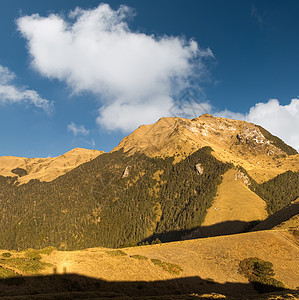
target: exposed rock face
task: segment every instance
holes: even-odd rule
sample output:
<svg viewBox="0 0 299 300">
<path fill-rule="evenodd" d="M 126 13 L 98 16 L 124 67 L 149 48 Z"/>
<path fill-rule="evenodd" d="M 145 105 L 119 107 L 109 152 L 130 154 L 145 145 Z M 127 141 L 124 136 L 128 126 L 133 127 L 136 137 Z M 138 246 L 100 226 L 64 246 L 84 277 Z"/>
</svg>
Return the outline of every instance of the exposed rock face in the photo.
<svg viewBox="0 0 299 300">
<path fill-rule="evenodd" d="M 278 139 L 270 134 L 264 135 L 265 130 L 256 125 L 244 121 L 215 117 L 206 114 L 192 120 L 177 117 L 169 118 L 162 118 L 154 124 L 148 125 L 142 125 L 131 134 L 123 139 L 120 143 L 113 151 L 121 149 L 130 155 L 136 152 L 140 152 L 152 157 L 160 157 L 175 156 L 175 163 L 186 157 L 200 148 L 207 146 L 211 147 L 213 150 L 212 154 L 219 160 L 244 167 L 255 180 L 262 182 L 270 179 L 288 170 L 299 171 L 298 154 L 291 158 L 285 151 L 284 147 L 280 148 L 278 143 L 273 140 Z M 292 158 L 295 163 L 288 163 Z M 280 145 L 284 143 L 280 139 Z"/>
<path fill-rule="evenodd" d="M 124 171 L 124 172 L 122 176 L 122 178 L 125 178 L 129 176 L 129 172 L 130 166 L 127 166 Z"/>
<path fill-rule="evenodd" d="M 249 180 L 248 176 L 243 173 L 239 171 L 240 172 L 235 173 L 234 176 L 234 180 L 238 180 L 239 179 L 243 181 L 244 185 L 248 186 L 251 185 L 250 178 Z"/>
<path fill-rule="evenodd" d="M 118 147 L 115 150 L 123 148 L 126 151 L 134 152 L 139 151 L 143 152 L 151 156 L 155 156 L 159 154 L 169 154 L 179 150 L 184 150 L 198 149 L 199 147 L 210 146 L 216 151 L 219 147 L 225 150 L 230 150 L 241 156 L 249 154 L 279 155 L 285 154 L 285 152 L 277 147 L 269 140 L 267 140 L 260 130 L 258 126 L 247 122 L 223 118 L 214 117 L 210 115 L 203 115 L 192 120 L 180 118 L 163 118 L 154 124 L 141 126 L 130 135 L 122 140 Z"/>
<path fill-rule="evenodd" d="M 201 175 L 204 173 L 204 168 L 202 167 L 200 163 L 199 163 L 197 164 L 196 164 L 195 168 L 198 174 Z"/>
</svg>

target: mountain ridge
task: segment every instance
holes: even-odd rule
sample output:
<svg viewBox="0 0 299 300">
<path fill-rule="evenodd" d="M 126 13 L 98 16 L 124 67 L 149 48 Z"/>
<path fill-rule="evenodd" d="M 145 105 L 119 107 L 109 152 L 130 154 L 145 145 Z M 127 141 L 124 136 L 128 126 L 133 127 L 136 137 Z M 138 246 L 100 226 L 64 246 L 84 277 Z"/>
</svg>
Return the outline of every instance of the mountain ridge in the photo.
<svg viewBox="0 0 299 300">
<path fill-rule="evenodd" d="M 39 158 L 13 157 L 15 156 L 4 156 L 0 157 L 0 175 L 5 176 L 18 176 L 18 183 L 23 184 L 28 182 L 33 179 L 38 179 L 45 182 L 51 181 L 75 168 L 81 164 L 89 161 L 93 159 L 105 151 L 92 150 L 81 148 L 75 148 L 57 157 Z M 18 174 L 18 170 L 14 169 L 23 169 L 19 170 L 20 174 Z M 16 170 L 13 173 L 12 170 Z"/>
<path fill-rule="evenodd" d="M 206 114 L 197 118 L 191 119 L 177 118 L 162 118 L 155 123 L 150 125 L 142 125 L 132 133 L 121 141 L 112 151 L 123 149 L 125 153 L 131 154 L 137 152 L 141 152 L 152 157 L 158 157 L 175 156 L 175 161 L 179 161 L 192 153 L 197 149 L 205 146 L 209 146 L 214 150 L 213 155 L 221 161 L 240 165 L 246 169 L 254 179 L 260 183 L 270 179 L 288 170 L 299 171 L 299 155 L 296 150 L 287 145 L 277 137 L 274 136 L 261 127 L 248 122 L 216 117 Z"/>
</svg>

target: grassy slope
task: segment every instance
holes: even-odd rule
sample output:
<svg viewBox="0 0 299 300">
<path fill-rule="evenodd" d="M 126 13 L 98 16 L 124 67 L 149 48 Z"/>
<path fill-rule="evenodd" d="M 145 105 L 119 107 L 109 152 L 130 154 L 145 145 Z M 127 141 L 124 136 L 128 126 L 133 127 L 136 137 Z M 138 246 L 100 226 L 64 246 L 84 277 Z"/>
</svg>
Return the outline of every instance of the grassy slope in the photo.
<svg viewBox="0 0 299 300">
<path fill-rule="evenodd" d="M 210 278 L 220 283 L 229 282 L 247 282 L 246 278 L 237 273 L 239 261 L 248 257 L 255 257 L 272 262 L 274 266 L 275 278 L 285 283 L 287 287 L 294 289 L 298 286 L 299 272 L 295 262 L 299 254 L 299 248 L 289 237 L 287 232 L 273 230 L 210 238 L 169 243 L 156 245 L 127 248 L 121 249 L 126 255 L 111 255 L 106 248 L 95 248 L 78 251 L 54 251 L 48 256 L 44 256 L 43 261 L 57 266 L 58 273 L 65 270 L 69 273 L 75 273 L 108 280 L 130 281 L 143 280 L 163 280 L 180 277 L 198 276 L 204 279 Z M 179 274 L 172 274 L 151 262 L 150 259 L 157 259 L 180 266 L 183 271 Z M 132 258 L 133 254 L 149 258 L 148 260 Z"/>
<path fill-rule="evenodd" d="M 299 255 L 299 248 L 290 237 L 289 233 L 283 230 L 271 230 L 234 235 L 169 243 L 156 245 L 125 248 L 118 250 L 114 250 L 103 248 L 93 248 L 75 251 L 53 251 L 49 254 L 42 254 L 41 262 L 53 267 L 48 267 L 39 273 L 44 275 L 56 273 L 61 274 L 75 274 L 114 282 L 121 281 L 133 283 L 137 281 L 153 282 L 152 290 L 153 296 L 162 293 L 167 294 L 167 290 L 160 291 L 159 288 L 168 286 L 170 295 L 178 294 L 180 290 L 185 290 L 183 281 L 174 286 L 169 280 L 186 278 L 188 285 L 197 294 L 209 294 L 208 299 L 218 299 L 216 293 L 230 296 L 225 299 L 274 299 L 295 299 L 282 297 L 280 293 L 273 293 L 273 296 L 265 295 L 258 295 L 244 276 L 238 273 L 239 262 L 246 258 L 255 257 L 272 262 L 275 273 L 275 278 L 281 281 L 289 288 L 294 289 L 298 286 L 299 274 L 296 262 Z M 55 295 L 56 291 L 63 290 L 63 285 L 68 283 L 68 277 L 59 282 L 54 280 L 52 284 L 60 284 L 60 286 L 35 286 L 28 282 L 27 287 L 20 282 L 17 290 L 14 286 L 5 286 L 5 293 L 14 295 L 45 292 L 49 295 L 33 295 L 25 297 L 21 296 L 17 299 L 72 299 L 72 294 L 83 299 L 96 297 L 96 293 L 76 292 L 78 285 L 73 285 L 67 288 L 67 292 Z M 101 293 L 97 294 L 104 299 L 112 296 L 116 299 L 117 291 L 112 290 L 106 291 L 105 287 L 101 285 Z M 196 299 L 198 296 L 179 295 L 164 297 L 168 299 Z M 163 264 L 180 270 L 176 273 L 170 272 L 168 268 L 163 268 Z M 12 252 L 13 258 L 24 257 L 24 253 Z M 150 297 L 150 299 L 164 299 L 162 296 Z M 199 285 L 199 281 L 194 278 L 200 278 L 205 281 Z M 296 297 L 294 292 L 287 292 L 290 298 L 291 293 Z M 243 298 L 247 293 L 252 295 Z M 4 288 L 0 283 L 0 290 Z M 45 278 L 43 285 L 47 282 Z M 125 286 L 129 288 L 129 283 Z"/>
<path fill-rule="evenodd" d="M 218 186 L 217 195 L 214 200 L 211 208 L 209 208 L 203 226 L 207 226 L 227 221 L 243 221 L 248 222 L 258 220 L 264 220 L 268 216 L 265 202 L 248 188 L 240 178 L 235 181 L 235 174 L 239 172 L 235 169 L 229 169 L 223 176 L 223 182 Z M 233 228 L 240 233 L 244 228 Z"/>
<path fill-rule="evenodd" d="M 17 176 L 11 172 L 14 168 L 19 168 L 23 169 L 27 171 L 27 175 L 18 178 L 18 182 L 22 184 L 29 182 L 32 179 L 38 179 L 42 181 L 51 181 L 75 168 L 81 164 L 90 161 L 95 158 L 99 155 L 103 153 L 103 151 L 83 149 L 81 148 L 76 148 L 58 157 L 38 158 L 31 158 L 33 159 L 19 157 L 7 156 L 0 157 L 0 175 L 5 176 Z"/>
</svg>

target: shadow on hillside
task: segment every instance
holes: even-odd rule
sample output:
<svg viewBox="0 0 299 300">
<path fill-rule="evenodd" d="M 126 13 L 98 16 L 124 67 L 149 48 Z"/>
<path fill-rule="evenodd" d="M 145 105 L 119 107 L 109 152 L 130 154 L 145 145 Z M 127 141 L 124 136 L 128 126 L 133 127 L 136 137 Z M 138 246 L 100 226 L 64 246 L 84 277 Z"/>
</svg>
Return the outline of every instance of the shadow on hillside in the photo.
<svg viewBox="0 0 299 300">
<path fill-rule="evenodd" d="M 293 217 L 298 214 L 299 214 L 299 202 L 297 201 L 296 201 L 287 206 L 270 216 L 252 229 L 251 231 L 268 230 L 272 229 L 277 226 Z"/>
<path fill-rule="evenodd" d="M 158 238 L 162 242 L 169 242 L 192 239 L 212 237 L 219 236 L 243 233 L 251 231 L 270 230 L 286 221 L 295 216 L 299 214 L 299 202 L 297 201 L 285 207 L 267 218 L 263 221 L 253 221 L 249 222 L 241 221 L 228 221 L 215 224 L 208 226 L 202 226 L 195 228 L 191 230 L 179 230 L 166 232 L 159 234 L 155 234 L 143 240 L 142 242 L 148 242 L 150 243 L 154 241 Z"/>
<path fill-rule="evenodd" d="M 0 299 L 10 299 L 9 296 L 14 296 L 27 295 L 26 297 L 22 296 L 22 298 L 17 297 L 12 299 L 91 299 L 95 298 L 99 299 L 125 297 L 126 298 L 135 297 L 139 298 L 143 296 L 154 297 L 158 297 L 155 299 L 163 299 L 163 296 L 170 295 L 190 295 L 188 299 L 193 299 L 191 294 L 204 294 L 217 293 L 228 296 L 239 297 L 246 295 L 253 295 L 258 293 L 253 288 L 251 284 L 229 282 L 222 284 L 208 279 L 204 280 L 199 277 L 192 277 L 180 278 L 162 281 L 145 282 L 145 281 L 132 282 L 128 281 L 116 282 L 112 282 L 83 276 L 74 274 L 68 274 L 27 277 L 19 277 L 4 279 L 0 279 Z M 273 292 L 273 287 L 267 286 L 266 292 Z"/>
<path fill-rule="evenodd" d="M 183 230 L 171 231 L 159 234 L 152 235 L 141 242 L 148 242 L 150 243 L 158 238 L 162 242 L 168 242 L 184 240 L 200 238 L 204 238 L 211 237 L 226 235 L 241 233 L 247 232 L 259 223 L 258 221 L 247 222 L 241 221 L 227 221 L 208 226 L 203 226 L 196 228 L 192 230 Z"/>
</svg>

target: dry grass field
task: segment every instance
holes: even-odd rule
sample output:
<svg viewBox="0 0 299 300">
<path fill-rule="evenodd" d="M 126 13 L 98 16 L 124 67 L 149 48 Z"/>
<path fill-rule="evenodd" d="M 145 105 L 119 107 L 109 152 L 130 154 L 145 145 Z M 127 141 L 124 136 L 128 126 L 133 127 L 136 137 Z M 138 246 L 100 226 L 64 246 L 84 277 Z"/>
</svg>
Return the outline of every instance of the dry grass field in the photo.
<svg viewBox="0 0 299 300">
<path fill-rule="evenodd" d="M 220 299 L 226 297 L 225 299 L 295 299 L 299 280 L 299 249 L 292 234 L 286 230 L 271 230 L 202 239 L 198 239 L 154 245 L 118 249 L 94 248 L 78 251 L 53 251 L 49 254 L 42 254 L 41 262 L 46 264 L 44 270 L 37 273 L 46 276 L 56 274 L 53 276 L 78 276 L 77 280 L 84 282 L 88 278 L 100 281 L 105 292 L 112 288 L 111 292 L 124 288 L 134 294 L 137 285 L 145 286 L 145 296 L 149 293 L 158 297 L 148 299 Z M 272 263 L 275 274 L 274 278 L 284 283 L 286 287 L 294 291 L 289 293 L 289 298 L 265 298 L 260 297 L 244 276 L 238 272 L 239 261 L 250 257 L 256 257 Z M 46 294 L 51 293 L 48 286 L 35 286 L 36 293 L 41 289 L 47 289 Z M 176 293 L 181 294 L 179 298 L 172 297 L 164 298 L 163 294 L 175 295 L 174 286 L 176 286 Z M 20 290 L 22 295 L 32 292 L 33 282 L 30 289 Z M 23 253 L 11 252 L 13 257 L 23 256 Z M 51 288 L 58 292 L 61 288 L 56 281 L 56 286 Z M 88 299 L 86 298 L 62 298 L 66 295 L 62 293 L 61 299 Z M 12 289 L 7 288 L 8 293 L 19 294 Z M 28 299 L 26 298 L 10 298 L 14 299 Z M 46 299 L 60 299 L 59 298 L 44 298 Z M 42 298 L 27 298 L 31 299 L 44 299 Z M 203 294 L 210 298 L 204 298 Z M 95 299 L 107 299 L 103 297 Z M 139 294 L 138 300 L 143 293 Z M 161 295 L 157 296 L 158 291 Z"/>
</svg>

